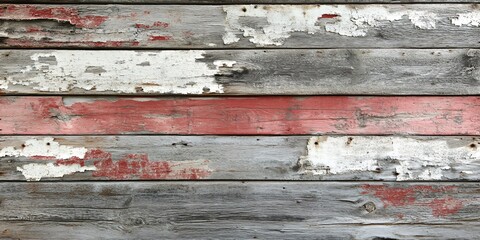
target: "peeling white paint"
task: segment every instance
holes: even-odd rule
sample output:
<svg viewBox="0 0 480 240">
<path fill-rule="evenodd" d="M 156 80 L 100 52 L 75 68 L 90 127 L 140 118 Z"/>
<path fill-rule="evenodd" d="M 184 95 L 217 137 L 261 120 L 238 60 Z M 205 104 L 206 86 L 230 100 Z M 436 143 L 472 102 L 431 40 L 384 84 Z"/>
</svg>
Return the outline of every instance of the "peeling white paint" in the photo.
<svg viewBox="0 0 480 240">
<path fill-rule="evenodd" d="M 359 171 L 374 171 L 378 166 L 376 160 L 364 158 L 359 158 L 354 156 L 355 152 L 350 148 L 341 147 L 346 144 L 344 138 L 336 138 L 320 136 L 321 137 L 313 137 L 308 140 L 307 149 L 308 154 L 306 156 L 302 156 L 300 160 L 303 166 L 308 166 L 305 170 L 316 175 L 337 174 Z"/>
<path fill-rule="evenodd" d="M 77 147 L 61 145 L 55 141 L 53 137 L 46 137 L 42 139 L 32 139 L 26 140 L 22 147 L 16 147 L 10 146 L 0 149 L 0 157 L 10 156 L 13 157 L 20 157 L 18 156 L 29 157 L 39 156 L 46 157 L 52 157 L 56 159 L 68 159 L 72 157 L 76 157 L 80 159 L 84 159 L 87 149 L 83 147 Z"/>
<path fill-rule="evenodd" d="M 66 175 L 72 174 L 78 172 L 93 171 L 97 170 L 95 166 L 80 166 L 80 164 L 62 165 L 58 165 L 51 163 L 43 164 L 32 163 L 21 166 L 23 167 L 17 167 L 17 171 L 20 171 L 28 181 L 38 181 L 44 178 L 58 178 L 62 177 Z"/>
<path fill-rule="evenodd" d="M 416 28 L 425 29 L 434 29 L 436 26 L 437 15 L 433 12 L 408 10 L 402 11 L 391 11 L 387 8 L 382 6 L 372 6 L 354 7 L 341 5 L 337 6 L 325 5 L 309 7 L 285 5 L 263 6 L 246 5 L 244 6 L 228 5 L 223 8 L 226 13 L 226 29 L 223 38 L 224 44 L 231 44 L 240 41 L 239 35 L 249 38 L 249 41 L 259 46 L 270 45 L 282 45 L 285 39 L 289 38 L 293 32 L 304 32 L 313 34 L 324 31 L 336 33 L 342 35 L 355 37 L 366 36 L 369 28 L 377 26 L 383 21 L 397 21 L 406 16 Z M 325 15 L 333 16 L 328 18 L 321 18 Z"/>
<path fill-rule="evenodd" d="M 469 164 L 475 161 L 480 161 L 480 150 L 467 146 L 450 146 L 447 140 L 431 139 L 424 139 L 408 137 L 364 136 L 353 136 L 349 137 L 345 136 L 331 137 L 321 136 L 310 138 L 307 145 L 307 155 L 300 157 L 299 163 L 302 169 L 303 173 L 316 175 L 341 174 L 363 171 L 376 171 L 381 170 L 381 162 L 388 162 L 388 165 L 396 164 L 395 170 L 397 174 L 397 181 L 414 180 L 441 180 L 445 171 L 451 171 L 452 164 Z"/>
<path fill-rule="evenodd" d="M 213 62 L 215 66 L 220 67 L 225 67 L 223 66 L 229 67 L 233 67 L 233 65 L 237 63 L 236 61 L 224 60 L 216 60 Z"/>
<path fill-rule="evenodd" d="M 407 11 L 406 14 L 410 20 L 414 25 L 416 27 L 420 29 L 435 29 L 436 25 L 437 15 L 434 13 L 429 12 L 425 11 Z"/>
<path fill-rule="evenodd" d="M 197 50 L 190 51 L 159 51 L 155 52 L 135 51 L 54 51 L 34 54 L 30 56 L 33 63 L 24 67 L 21 73 L 10 75 L 0 81 L 0 89 L 8 89 L 10 85 L 20 85 L 29 86 L 35 90 L 53 92 L 65 92 L 77 89 L 100 92 L 137 93 L 135 92 L 154 93 L 195 94 L 202 94 L 207 88 L 209 92 L 218 93 L 223 93 L 223 86 L 215 82 L 215 74 L 220 72 L 219 66 L 212 65 L 206 62 L 197 61 L 204 58 L 205 51 Z M 232 61 L 224 60 L 228 63 Z"/>
<path fill-rule="evenodd" d="M 476 27 L 480 26 L 480 11 L 476 11 L 474 12 L 464 13 L 458 14 L 458 17 L 452 19 L 452 24 L 459 26 L 464 26 L 462 25 L 471 26 L 476 26 Z"/>
</svg>

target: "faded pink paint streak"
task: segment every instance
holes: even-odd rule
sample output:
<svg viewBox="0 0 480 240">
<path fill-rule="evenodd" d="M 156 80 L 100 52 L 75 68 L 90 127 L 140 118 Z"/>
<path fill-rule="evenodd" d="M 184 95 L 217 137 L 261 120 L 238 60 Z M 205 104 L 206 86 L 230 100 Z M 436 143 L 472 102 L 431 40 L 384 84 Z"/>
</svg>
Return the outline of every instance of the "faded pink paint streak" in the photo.
<svg viewBox="0 0 480 240">
<path fill-rule="evenodd" d="M 463 201 L 447 195 L 454 195 L 457 188 L 453 186 L 433 186 L 419 185 L 404 187 L 393 187 L 389 185 L 368 185 L 362 185 L 362 190 L 361 194 L 372 195 L 380 199 L 384 205 L 385 208 L 390 206 L 393 207 L 406 207 L 414 205 L 419 206 L 425 206 L 430 208 L 434 217 L 445 217 L 456 213 L 463 208 Z M 428 201 L 425 200 L 425 195 L 433 195 L 435 199 Z M 400 218 L 404 218 L 404 215 L 400 216 L 396 216 Z"/>
<path fill-rule="evenodd" d="M 97 169 L 98 170 L 92 172 L 92 177 L 113 180 L 144 179 L 190 179 L 190 180 L 206 178 L 210 175 L 210 171 L 204 169 L 192 167 L 184 167 L 179 165 L 179 163 L 164 161 L 150 161 L 146 154 L 128 154 L 121 159 L 113 160 L 112 158 L 112 154 L 98 149 L 93 150 L 89 150 L 83 160 L 75 157 L 65 160 L 58 160 L 55 162 L 59 165 L 65 165 L 78 164 L 81 166 L 86 166 L 85 162 L 92 162 Z"/>
<path fill-rule="evenodd" d="M 34 40 L 16 39 L 9 38 L 4 41 L 8 46 L 29 48 L 36 47 L 62 47 L 73 46 L 96 47 L 132 47 L 141 45 L 139 41 L 77 41 L 61 42 L 57 41 L 39 40 L 38 41 Z"/>
<path fill-rule="evenodd" d="M 455 214 L 460 210 L 463 208 L 463 201 L 449 196 L 446 197 L 432 200 L 431 202 L 427 204 L 432 210 L 432 212 L 433 216 L 438 217 L 444 217 L 450 215 Z"/>
</svg>

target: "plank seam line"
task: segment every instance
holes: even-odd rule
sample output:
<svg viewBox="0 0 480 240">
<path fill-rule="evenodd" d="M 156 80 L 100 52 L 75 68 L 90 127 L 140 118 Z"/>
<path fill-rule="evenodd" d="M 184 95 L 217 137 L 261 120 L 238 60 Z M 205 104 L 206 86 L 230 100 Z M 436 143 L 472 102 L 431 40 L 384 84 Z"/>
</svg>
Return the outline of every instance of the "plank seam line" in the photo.
<svg viewBox="0 0 480 240">
<path fill-rule="evenodd" d="M 16 47 L 0 46 L 0 50 L 61 50 L 80 50 L 103 51 L 129 51 L 133 50 L 138 51 L 185 51 L 192 50 L 215 51 L 225 51 L 266 50 L 274 51 L 281 50 L 423 50 L 421 49 L 430 50 L 453 50 L 466 49 L 479 50 L 479 47 L 471 47 L 465 46 L 451 47 L 453 46 L 445 47 L 399 47 L 395 48 L 387 47 L 384 48 L 380 47 L 338 47 L 334 48 L 330 47 L 283 47 L 254 47 L 218 48 L 203 48 L 199 47 L 181 48 L 168 47 L 164 48 L 158 47 L 122 47 L 118 48 L 112 47 L 98 47 L 94 48 L 84 47 L 28 47 L 22 48 Z"/>
<path fill-rule="evenodd" d="M 192 180 L 178 179 L 164 180 L 166 179 L 158 180 L 154 179 L 150 180 L 138 180 L 134 179 L 118 180 L 73 180 L 63 179 L 61 180 L 45 180 L 30 182 L 32 181 L 20 180 L 1 180 L 0 184 L 13 183 L 21 183 L 30 184 L 45 183 L 52 184 L 65 183 L 69 184 L 80 183 L 110 183 L 114 184 L 119 183 L 129 183 L 133 182 L 140 183 L 150 183 L 155 182 L 160 183 L 196 183 L 200 184 L 213 183 L 238 183 L 242 184 L 247 183 L 264 183 L 268 182 L 277 183 L 318 183 L 322 184 L 339 183 L 350 183 L 354 184 L 371 183 L 384 183 L 407 184 L 429 184 L 433 183 L 440 184 L 453 184 L 451 183 L 478 185 L 480 181 L 471 180 L 473 181 L 447 180 L 436 181 L 430 180 L 421 181 L 423 180 L 400 181 L 388 180 L 301 180 L 291 180 L 269 179 L 248 179 L 244 180 L 238 179 L 204 179 Z"/>
<path fill-rule="evenodd" d="M 294 5 L 298 6 L 303 5 L 314 5 L 318 4 L 327 5 L 369 5 L 373 4 L 390 5 L 417 5 L 440 4 L 458 5 L 463 4 L 476 4 L 480 3 L 476 1 L 456 2 L 443 1 L 421 2 L 404 2 L 400 1 L 386 2 L 377 1 L 365 2 L 338 2 L 334 3 L 330 2 L 314 1 L 301 3 L 285 2 L 268 2 L 270 1 L 262 2 L 257 2 L 253 1 L 229 3 L 229 2 L 222 3 L 206 2 L 202 2 L 198 1 L 190 3 L 180 2 L 182 1 L 168 3 L 146 2 L 141 3 L 125 2 L 114 2 L 110 1 L 92 2 L 62 2 L 48 1 L 40 2 L 20 1 L 14 2 L 6 1 L 6 2 L 0 0 L 0 4 L 5 4 L 20 5 L 24 4 L 33 5 L 77 5 L 82 6 L 92 5 L 96 6 L 103 5 L 135 6 L 149 5 L 166 6 L 173 6 L 178 5 L 182 6 L 189 5 L 198 5 L 202 6 L 209 5 L 213 6 L 234 5 Z"/>
</svg>

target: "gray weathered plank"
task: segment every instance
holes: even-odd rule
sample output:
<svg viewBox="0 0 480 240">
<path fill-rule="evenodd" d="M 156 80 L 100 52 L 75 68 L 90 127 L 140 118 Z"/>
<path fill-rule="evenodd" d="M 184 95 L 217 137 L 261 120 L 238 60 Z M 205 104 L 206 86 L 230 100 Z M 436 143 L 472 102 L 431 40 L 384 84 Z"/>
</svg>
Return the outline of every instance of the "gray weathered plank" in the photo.
<svg viewBox="0 0 480 240">
<path fill-rule="evenodd" d="M 388 181 L 480 180 L 480 142 L 478 138 L 470 137 L 359 136 L 327 136 L 313 137 L 305 136 L 271 137 L 253 136 L 249 137 L 181 136 L 57 136 L 53 137 L 39 136 L 0 137 L 0 180 L 87 180 L 182 179 L 293 180 L 384 180 Z"/>
<path fill-rule="evenodd" d="M 477 223 L 465 222 L 461 224 L 394 224 L 390 225 L 380 224 L 344 224 L 326 225 L 311 223 L 303 223 L 277 222 L 273 221 L 260 224 L 256 221 L 241 220 L 225 222 L 213 221 L 201 221 L 184 224 L 177 224 L 173 222 L 166 224 L 146 224 L 140 219 L 131 218 L 121 223 L 113 223 L 108 221 L 100 222 L 94 222 L 86 220 L 75 222 L 66 222 L 52 221 L 38 222 L 14 221 L 2 222 L 0 229 L 0 238 L 9 239 L 46 239 L 55 240 L 74 239 L 85 240 L 110 239 L 114 240 L 125 239 L 248 239 L 316 239 L 342 240 L 346 239 L 365 240 L 404 240 L 419 239 L 444 240 L 469 240 L 477 238 L 480 227 Z"/>
<path fill-rule="evenodd" d="M 294 183 L 290 182 L 211 182 L 207 183 L 191 182 L 147 182 L 31 183 L 10 183 L 2 182 L 0 186 L 1 211 L 0 222 L 2 237 L 21 238 L 40 238 L 48 233 L 51 240 L 68 236 L 91 238 L 97 233 L 106 238 L 151 238 L 155 236 L 165 238 L 261 238 L 330 237 L 360 239 L 374 239 L 390 237 L 397 239 L 425 238 L 430 239 L 475 239 L 479 229 L 477 222 L 480 217 L 480 202 L 477 196 L 480 187 L 480 183 L 465 183 L 391 184 L 332 182 L 327 183 L 311 182 Z"/>
<path fill-rule="evenodd" d="M 3 94 L 114 94 L 187 94 L 268 95 L 279 94 L 302 95 L 327 94 L 383 95 L 432 94 L 441 95 L 480 94 L 480 52 L 475 49 L 361 49 L 355 50 L 332 49 L 328 50 L 205 50 L 183 51 L 91 51 L 69 50 L 0 50 L 0 89 Z"/>
<path fill-rule="evenodd" d="M 480 12 L 475 4 L 440 4 L 344 5 L 204 5 L 198 6 L 184 5 L 10 5 L 0 5 L 0 47 L 44 48 L 48 47 L 63 48 L 68 47 L 115 48 L 227 48 L 277 47 L 292 48 L 353 48 L 370 47 L 381 48 L 404 47 L 427 47 L 431 48 L 450 47 L 479 47 L 478 35 L 480 34 L 479 20 Z"/>
</svg>

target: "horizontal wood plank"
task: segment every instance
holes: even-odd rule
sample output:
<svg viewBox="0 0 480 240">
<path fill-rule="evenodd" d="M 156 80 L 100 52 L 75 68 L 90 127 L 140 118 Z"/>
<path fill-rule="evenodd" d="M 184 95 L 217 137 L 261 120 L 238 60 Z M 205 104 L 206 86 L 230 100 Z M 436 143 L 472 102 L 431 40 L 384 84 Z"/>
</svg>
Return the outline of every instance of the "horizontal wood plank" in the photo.
<svg viewBox="0 0 480 240">
<path fill-rule="evenodd" d="M 406 224 L 395 224 L 391 225 L 379 224 L 345 224 L 325 225 L 310 223 L 302 223 L 298 224 L 287 222 L 263 222 L 259 225 L 257 221 L 238 220 L 240 221 L 221 222 L 215 221 L 211 224 L 207 222 L 184 224 L 177 224 L 173 223 L 164 225 L 154 224 L 142 224 L 142 219 L 128 219 L 125 223 L 99 222 L 93 222 L 85 220 L 76 222 L 58 222 L 54 221 L 34 222 L 11 221 L 2 223 L 0 237 L 8 239 L 41 239 L 62 240 L 67 237 L 70 239 L 95 240 L 99 238 L 115 240 L 124 239 L 155 239 L 159 238 L 166 239 L 210 239 L 214 238 L 221 239 L 255 239 L 310 238 L 339 240 L 348 239 L 403 239 L 408 240 L 420 238 L 430 240 L 469 240 L 477 238 L 480 228 L 479 224 L 466 222 L 459 224 L 428 224 L 424 225 Z"/>
<path fill-rule="evenodd" d="M 192 136 L 20 136 L 0 137 L 0 180 L 27 180 L 31 181 L 46 180 L 139 180 L 189 179 L 284 180 L 385 180 L 389 181 L 480 180 L 480 137 L 470 137 L 355 136 L 298 136 L 280 137 L 246 136 L 242 137 Z"/>
<path fill-rule="evenodd" d="M 2 210 L 0 214 L 1 237 L 22 238 L 38 238 L 35 234 L 43 229 L 43 234 L 50 233 L 49 240 L 64 237 L 67 232 L 53 230 L 68 229 L 69 236 L 76 236 L 87 227 L 92 227 L 84 236 L 91 239 L 93 233 L 103 230 L 101 235 L 123 238 L 148 238 L 154 236 L 165 238 L 259 238 L 275 236 L 283 238 L 306 237 L 317 233 L 325 237 L 365 239 L 384 238 L 409 239 L 421 236 L 428 239 L 446 239 L 450 237 L 472 239 L 477 237 L 480 201 L 476 195 L 480 189 L 479 183 L 464 183 L 392 184 L 331 182 L 327 183 L 309 182 L 296 183 L 288 182 L 211 182 L 207 184 L 195 182 L 131 182 L 109 183 L 104 182 L 72 183 L 4 183 L 0 184 L 0 195 Z"/>
<path fill-rule="evenodd" d="M 480 12 L 475 4 L 446 4 L 340 5 L 203 5 L 198 6 L 186 5 L 23 5 L 2 4 L 0 8 L 0 47 L 31 48 L 66 48 L 71 47 L 94 48 L 240 48 L 267 47 L 298 48 L 361 48 L 426 47 L 430 48 L 453 47 L 480 47 L 478 37 L 480 33 L 479 20 Z"/>
<path fill-rule="evenodd" d="M 338 96 L 288 97 L 269 97 L 188 98 L 140 98 L 58 97 L 0 97 L 0 134 L 46 134 L 50 135 L 73 134 L 185 134 L 200 135 L 204 134 L 227 135 L 237 134 L 244 135 L 264 135 L 325 134 L 381 134 L 456 135 L 480 135 L 480 97 L 440 97 L 436 96 L 420 97 L 360 97 Z"/>
<path fill-rule="evenodd" d="M 265 95 L 281 94 L 300 95 L 331 94 L 371 95 L 434 94 L 440 95 L 480 94 L 480 52 L 475 49 L 362 49 L 356 50 L 334 49 L 328 50 L 241 50 L 145 51 L 90 51 L 68 50 L 0 50 L 0 88 L 3 94 L 97 94 L 192 94 Z"/>
</svg>

